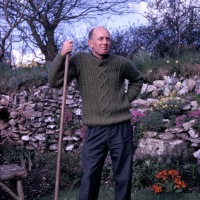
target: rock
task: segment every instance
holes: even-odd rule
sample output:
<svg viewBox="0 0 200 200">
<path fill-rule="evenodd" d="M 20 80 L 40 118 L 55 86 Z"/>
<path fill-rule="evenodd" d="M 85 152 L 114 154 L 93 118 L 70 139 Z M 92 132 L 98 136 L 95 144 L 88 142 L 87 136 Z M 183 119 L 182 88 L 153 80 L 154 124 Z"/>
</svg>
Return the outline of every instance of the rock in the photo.
<svg viewBox="0 0 200 200">
<path fill-rule="evenodd" d="M 17 113 L 19 112 L 13 111 L 11 112 L 10 113 L 10 118 L 15 119 L 17 118 L 19 114 Z"/>
<path fill-rule="evenodd" d="M 166 81 L 164 80 L 155 80 L 154 82 L 153 80 L 153 85 L 157 87 L 157 88 L 164 87 L 164 86 L 166 83 Z"/>
<path fill-rule="evenodd" d="M 25 108 L 27 110 L 32 110 L 35 106 L 35 104 L 27 104 Z"/>
<path fill-rule="evenodd" d="M 158 137 L 163 140 L 170 140 L 175 138 L 174 134 L 173 134 L 170 132 L 164 132 L 166 133 L 159 134 L 159 136 Z"/>
<path fill-rule="evenodd" d="M 74 144 L 72 144 L 67 146 L 66 146 L 65 150 L 68 151 L 72 151 L 74 148 Z"/>
<path fill-rule="evenodd" d="M 198 150 L 193 153 L 194 157 L 198 158 L 199 160 L 200 158 L 200 149 Z"/>
<path fill-rule="evenodd" d="M 195 125 L 196 121 L 197 120 L 192 120 L 190 121 L 182 124 L 182 125 L 185 131 L 187 131 Z"/>
<path fill-rule="evenodd" d="M 46 141 L 46 138 L 44 134 L 37 134 L 33 137 L 36 139 L 40 141 Z"/>
<path fill-rule="evenodd" d="M 22 141 L 29 141 L 30 139 L 31 138 L 27 135 L 23 135 L 21 138 Z"/>
<path fill-rule="evenodd" d="M 197 82 L 192 79 L 186 79 L 182 82 L 182 86 L 188 88 L 189 91 L 193 90 L 196 84 L 196 83 Z"/>
<path fill-rule="evenodd" d="M 157 90 L 156 86 L 152 85 L 148 85 L 147 90 L 146 88 L 146 93 L 149 93 L 153 91 Z"/>
<path fill-rule="evenodd" d="M 178 139 L 166 140 L 162 140 L 151 138 L 147 138 L 145 139 L 141 139 L 139 140 L 137 148 L 135 152 L 136 159 L 139 160 L 143 159 L 145 156 L 145 158 L 150 157 L 153 159 L 157 160 L 159 162 L 170 162 L 171 158 L 186 158 L 189 156 L 188 153 L 188 148 L 187 143 L 186 143 L 182 140 Z"/>
<path fill-rule="evenodd" d="M 199 137 L 199 133 L 192 128 L 191 127 L 188 131 L 189 134 L 192 139 L 198 138 Z"/>
<path fill-rule="evenodd" d="M 182 89 L 177 92 L 177 95 L 181 96 L 186 95 L 188 94 L 189 90 L 189 88 L 187 87 L 183 87 Z"/>
<path fill-rule="evenodd" d="M 45 118 L 45 122 L 55 122 L 55 118 L 51 116 L 47 116 L 49 117 Z"/>
<path fill-rule="evenodd" d="M 8 122 L 12 127 L 15 126 L 17 123 L 17 121 L 13 119 L 12 119 Z"/>
<path fill-rule="evenodd" d="M 58 144 L 52 144 L 49 146 L 49 150 L 52 151 L 57 151 L 58 149 Z"/>
<path fill-rule="evenodd" d="M 158 132 L 150 131 L 146 131 L 144 134 L 144 138 L 153 138 L 157 136 L 158 134 Z"/>
</svg>

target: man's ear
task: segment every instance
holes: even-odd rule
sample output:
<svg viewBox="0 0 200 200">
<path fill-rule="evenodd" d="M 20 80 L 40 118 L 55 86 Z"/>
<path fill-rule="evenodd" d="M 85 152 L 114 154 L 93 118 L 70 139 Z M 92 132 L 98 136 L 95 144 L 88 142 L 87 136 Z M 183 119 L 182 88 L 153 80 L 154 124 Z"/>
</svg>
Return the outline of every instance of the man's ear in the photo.
<svg viewBox="0 0 200 200">
<path fill-rule="evenodd" d="M 88 43 L 89 47 L 92 48 L 93 46 L 91 38 L 90 40 L 89 38 Z"/>
</svg>

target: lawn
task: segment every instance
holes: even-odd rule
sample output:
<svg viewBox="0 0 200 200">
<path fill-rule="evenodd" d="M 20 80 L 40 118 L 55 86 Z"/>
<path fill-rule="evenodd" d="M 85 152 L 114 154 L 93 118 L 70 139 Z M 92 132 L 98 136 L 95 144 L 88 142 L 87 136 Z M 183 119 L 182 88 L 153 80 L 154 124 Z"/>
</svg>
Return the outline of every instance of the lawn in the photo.
<svg viewBox="0 0 200 200">
<path fill-rule="evenodd" d="M 130 199 L 137 200 L 199 200 L 200 198 L 200 193 L 170 193 L 156 194 L 149 190 L 138 190 L 132 192 L 132 198 Z M 76 190 L 72 190 L 74 191 L 63 191 L 59 193 L 59 200 L 77 200 L 78 198 L 78 191 Z M 114 195 L 113 190 L 106 189 L 102 189 L 100 190 L 99 199 L 97 200 L 110 200 L 114 199 Z M 54 194 L 53 194 L 37 199 L 38 200 L 53 200 L 54 198 Z"/>
</svg>

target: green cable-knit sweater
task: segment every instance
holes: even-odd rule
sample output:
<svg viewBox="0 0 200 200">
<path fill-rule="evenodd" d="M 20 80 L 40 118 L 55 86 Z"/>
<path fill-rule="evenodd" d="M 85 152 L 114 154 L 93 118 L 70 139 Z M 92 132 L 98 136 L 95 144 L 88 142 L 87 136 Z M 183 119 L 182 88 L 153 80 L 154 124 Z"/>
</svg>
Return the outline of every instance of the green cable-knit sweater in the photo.
<svg viewBox="0 0 200 200">
<path fill-rule="evenodd" d="M 83 124 L 90 126 L 108 125 L 117 123 L 125 121 L 131 119 L 130 108 L 130 104 L 138 95 L 141 89 L 143 83 L 143 79 L 141 74 L 133 65 L 129 60 L 123 57 L 109 54 L 107 58 L 103 59 L 99 59 L 94 56 L 91 53 L 81 52 L 76 54 L 70 58 L 68 73 L 68 84 L 73 78 L 77 79 L 78 86 L 82 99 Z M 55 88 L 63 85 L 65 57 L 58 54 L 52 63 L 51 68 L 49 74 L 49 82 L 50 86 Z M 129 80 L 128 90 L 125 93 L 125 79 Z"/>
</svg>

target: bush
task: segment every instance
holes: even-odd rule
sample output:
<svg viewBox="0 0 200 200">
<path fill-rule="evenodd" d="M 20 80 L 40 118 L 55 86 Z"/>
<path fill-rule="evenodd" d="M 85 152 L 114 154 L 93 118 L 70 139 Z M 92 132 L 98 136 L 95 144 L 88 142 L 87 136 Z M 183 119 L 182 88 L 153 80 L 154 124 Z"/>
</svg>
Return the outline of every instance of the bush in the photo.
<svg viewBox="0 0 200 200">
<path fill-rule="evenodd" d="M 0 92 L 2 93 L 6 92 L 11 91 L 11 92 L 16 91 L 21 88 L 21 87 L 26 89 L 33 85 L 38 86 L 46 84 L 48 81 L 48 71 L 49 65 L 47 65 L 43 67 L 39 66 L 31 68 L 22 68 L 22 67 L 14 69 L 7 67 L 6 67 L 2 64 L 0 64 Z"/>
<path fill-rule="evenodd" d="M 6 163 L 11 164 L 17 164 L 23 167 L 25 167 L 30 170 L 31 170 L 32 166 L 32 162 L 34 158 L 35 154 L 34 151 L 30 151 L 28 150 L 21 144 L 16 143 L 12 142 L 5 142 L 5 143 L 0 145 L 0 154 L 1 154 L 3 159 L 3 163 L 2 164 Z"/>
<path fill-rule="evenodd" d="M 168 98 L 163 98 L 161 99 L 155 104 L 153 106 L 154 111 L 161 112 L 163 114 L 164 118 L 171 118 L 171 116 L 177 116 L 181 113 L 183 105 L 183 103 L 181 99 L 172 97 L 166 97 Z"/>
<path fill-rule="evenodd" d="M 177 128 L 178 127 L 180 127 L 184 124 L 182 123 L 189 122 L 191 120 L 195 120 L 196 122 L 194 126 L 192 127 L 198 130 L 199 132 L 200 130 L 200 110 L 195 110 L 197 111 L 194 111 L 188 114 L 184 114 L 177 117 L 176 118 L 175 120 Z"/>
<path fill-rule="evenodd" d="M 37 152 L 36 155 L 35 160 L 34 158 L 33 163 L 31 171 L 28 171 L 28 176 L 27 178 L 23 180 L 24 193 L 27 195 L 25 199 L 33 199 L 38 198 L 42 196 L 52 192 L 55 188 L 57 161 L 57 153 L 55 152 L 44 152 L 46 153 Z M 80 162 L 80 154 L 76 153 L 69 153 L 63 152 L 61 157 L 60 176 L 59 186 L 60 190 L 66 189 L 72 189 L 77 188 L 79 187 L 82 174 L 82 168 Z"/>
<path fill-rule="evenodd" d="M 163 120 L 164 118 L 163 113 L 155 111 L 153 111 L 151 112 L 145 116 L 140 120 L 140 125 L 139 125 L 141 130 L 144 131 L 158 131 L 158 132 L 163 130 L 164 128 L 163 124 Z"/>
<path fill-rule="evenodd" d="M 173 169 L 179 171 L 181 176 L 183 177 L 188 189 L 193 188 L 199 188 L 200 184 L 200 171 L 197 164 L 195 160 L 190 160 L 186 162 L 181 162 L 180 160 L 174 159 L 170 162 L 166 163 L 159 163 L 154 161 L 146 160 L 136 163 L 134 163 L 133 167 L 132 182 L 132 186 L 136 189 L 142 189 L 148 187 L 153 184 L 156 182 L 155 175 L 156 174 L 160 171 Z"/>
</svg>

